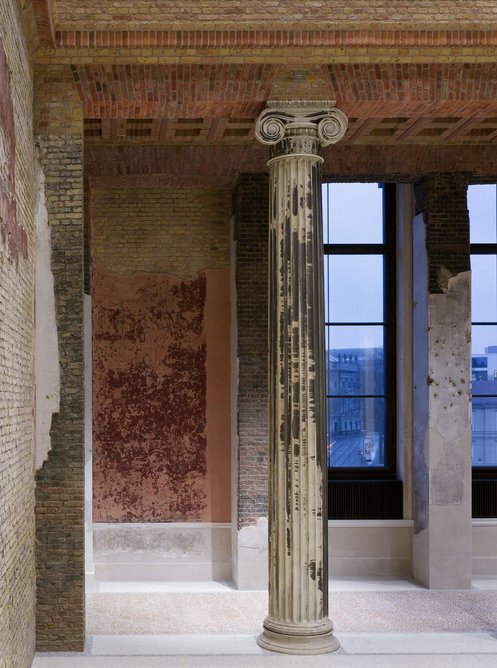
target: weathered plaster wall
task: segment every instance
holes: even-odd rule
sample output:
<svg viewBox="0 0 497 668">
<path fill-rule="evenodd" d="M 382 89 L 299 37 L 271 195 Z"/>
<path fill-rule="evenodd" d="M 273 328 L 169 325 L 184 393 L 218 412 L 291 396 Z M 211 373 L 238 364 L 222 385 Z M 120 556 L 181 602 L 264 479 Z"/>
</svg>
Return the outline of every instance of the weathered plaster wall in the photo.
<svg viewBox="0 0 497 668">
<path fill-rule="evenodd" d="M 32 128 L 32 73 L 28 41 L 25 35 L 18 1 L 4 0 L 0 5 L 0 666 L 24 668 L 31 665 L 35 642 L 35 543 L 34 498 L 34 274 L 35 240 L 34 217 L 35 198 L 34 147 Z"/>
<path fill-rule="evenodd" d="M 182 523 L 144 523 L 134 522 L 132 523 L 100 523 L 93 526 L 94 546 L 94 573 L 96 582 L 114 580 L 121 581 L 223 581 L 231 580 L 230 545 L 230 526 L 225 523 L 194 522 Z"/>
<path fill-rule="evenodd" d="M 53 274 L 51 268 L 51 238 L 45 199 L 45 178 L 38 161 L 36 167 L 36 200 L 35 221 L 36 225 L 35 306 L 35 320 L 36 324 L 35 341 L 36 416 L 35 461 L 36 470 L 41 467 L 51 447 L 50 432 L 53 414 L 58 412 L 60 407 L 60 377 L 58 343 Z"/>
<path fill-rule="evenodd" d="M 206 294 L 206 280 L 203 274 L 184 281 L 163 275 L 134 274 L 127 276 L 112 274 L 94 263 L 93 270 L 93 383 L 94 521 L 120 521 L 197 520 L 203 517 L 207 504 L 205 484 L 206 476 L 206 344 L 203 326 Z"/>
<path fill-rule="evenodd" d="M 230 513 L 229 310 L 228 241 L 229 200 L 224 190 L 136 188 L 130 191 L 119 189 L 96 189 L 91 196 L 93 273 L 92 278 L 93 329 L 93 478 L 94 522 L 227 521 Z"/>
</svg>

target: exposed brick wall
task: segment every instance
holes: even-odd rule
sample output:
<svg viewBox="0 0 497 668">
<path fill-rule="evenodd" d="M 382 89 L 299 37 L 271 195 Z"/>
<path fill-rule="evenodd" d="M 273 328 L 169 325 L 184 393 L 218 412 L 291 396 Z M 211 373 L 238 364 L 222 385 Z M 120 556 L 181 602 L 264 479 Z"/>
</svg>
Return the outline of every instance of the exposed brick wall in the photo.
<svg viewBox="0 0 497 668">
<path fill-rule="evenodd" d="M 238 340 L 238 422 L 237 429 L 239 442 L 238 467 L 238 527 L 254 524 L 257 518 L 267 516 L 268 489 L 267 470 L 268 446 L 267 415 L 268 405 L 268 322 L 267 318 L 268 300 L 268 237 L 269 185 L 267 175 L 240 175 L 235 188 L 233 203 L 235 218 L 236 264 L 236 291 Z"/>
<path fill-rule="evenodd" d="M 85 63 L 122 63 L 124 58 L 132 59 L 138 55 L 142 64 L 156 65 L 162 63 L 197 63 L 205 58 L 205 50 L 209 48 L 209 61 L 223 63 L 229 58 L 239 64 L 241 55 L 245 64 L 261 62 L 261 56 L 276 64 L 306 67 L 328 63 L 364 63 L 369 65 L 372 61 L 430 63 L 435 59 L 442 62 L 474 62 L 474 58 L 490 61 L 497 42 L 497 32 L 491 23 L 479 22 L 466 29 L 461 23 L 451 26 L 437 24 L 421 27 L 396 22 L 389 25 L 379 24 L 360 27 L 359 22 L 349 26 L 343 24 L 336 29 L 324 30 L 322 22 L 313 23 L 307 27 L 300 22 L 297 28 L 272 24 L 268 29 L 261 26 L 240 30 L 238 21 L 236 28 L 233 24 L 224 27 L 217 23 L 215 28 L 199 29 L 198 23 L 185 29 L 170 29 L 171 23 L 162 24 L 166 29 L 145 23 L 137 31 L 137 22 L 128 28 L 114 24 L 110 30 L 103 23 L 90 28 L 89 24 L 81 23 L 72 29 L 57 30 L 55 37 L 56 49 L 41 50 L 38 58 L 46 62 L 67 62 L 68 50 L 76 62 L 84 59 Z"/>
<path fill-rule="evenodd" d="M 436 173 L 428 175 L 415 185 L 416 214 L 423 213 L 426 229 L 426 243 L 428 255 L 428 289 L 431 294 L 445 292 L 449 278 L 463 272 L 470 270 L 469 237 L 469 216 L 467 206 L 467 186 L 469 178 L 467 174 Z"/>
<path fill-rule="evenodd" d="M 139 188 L 93 189 L 91 199 L 92 225 L 92 257 L 112 272 L 127 274 L 135 272 L 164 273 L 183 278 L 191 277 L 204 269 L 226 267 L 229 262 L 229 243 L 227 223 L 229 212 L 229 190 L 216 188 L 165 188 L 161 187 Z"/>
<path fill-rule="evenodd" d="M 42 65 L 36 64 L 34 74 L 35 104 L 34 109 L 35 135 L 82 136 L 82 117 L 81 104 L 75 88 L 71 68 L 67 65 Z"/>
<path fill-rule="evenodd" d="M 37 564 L 37 648 L 41 650 L 81 651 L 84 646 L 84 443 L 83 420 L 84 403 L 83 384 L 83 226 L 82 222 L 83 188 L 82 139 L 77 137 L 51 136 L 40 139 L 42 169 L 46 179 L 46 204 L 51 232 L 52 254 L 61 373 L 61 391 L 60 412 L 53 417 L 51 433 L 51 448 L 48 459 L 37 473 L 36 502 Z"/>
<path fill-rule="evenodd" d="M 162 23 L 189 26 L 195 23 L 203 25 L 222 24 L 264 25 L 268 23 L 285 24 L 304 24 L 331 23 L 359 26 L 399 22 L 429 24 L 446 23 L 456 26 L 458 22 L 475 23 L 475 7 L 457 0 L 446 0 L 442 2 L 413 2 L 409 0 L 349 0 L 345 2 L 330 2 L 326 0 L 315 0 L 311 3 L 303 3 L 298 0 L 256 0 L 248 3 L 238 0 L 227 3 L 220 0 L 203 0 L 199 2 L 189 2 L 158 0 L 152 4 L 147 0 L 130 0 L 111 5 L 94 0 L 57 0 L 57 17 L 60 24 L 69 26 L 82 22 L 94 27 L 97 22 L 103 22 L 109 29 L 121 25 L 130 26 L 139 23 Z M 495 4 L 490 0 L 481 0 L 478 4 L 478 20 L 493 23 L 495 19 Z"/>
<path fill-rule="evenodd" d="M 185 29 L 171 29 L 171 24 L 134 24 L 127 26 L 80 23 L 72 29 L 57 30 L 55 37 L 56 49 L 39 49 L 38 61 L 66 64 L 69 56 L 76 62 L 121 65 L 138 57 L 141 65 L 154 66 L 166 63 L 198 64 L 205 61 L 207 49 L 209 63 L 224 63 L 228 62 L 260 65 L 262 58 L 275 65 L 291 66 L 296 69 L 318 66 L 332 62 L 343 64 L 367 64 L 385 62 L 396 65 L 400 62 L 422 64 L 438 62 L 492 62 L 497 42 L 497 30 L 493 29 L 492 23 L 479 22 L 467 27 L 460 23 L 450 26 L 438 23 L 429 25 L 394 23 L 389 24 L 361 25 L 358 21 L 351 25 L 343 24 L 336 29 L 325 30 L 323 22 L 319 21 L 306 26 L 299 22 L 297 29 L 288 24 L 250 27 L 246 24 L 242 30 L 238 19 L 236 24 L 223 26 L 218 23 L 200 29 L 198 23 Z M 308 95 L 303 88 L 299 97 L 306 100 Z"/>
<path fill-rule="evenodd" d="M 52 255 L 61 376 L 60 411 L 52 418 L 51 447 L 48 458 L 37 473 L 36 488 L 37 635 L 37 649 L 42 650 L 82 651 L 84 647 L 85 627 L 84 602 L 84 434 L 83 419 L 84 403 L 83 380 L 83 163 L 82 118 L 79 100 L 73 88 L 70 68 L 37 68 L 35 84 L 37 131 L 41 165 L 45 176 L 46 205 L 51 233 Z"/>
<path fill-rule="evenodd" d="M 15 227 L 8 227 L 0 212 L 0 664 L 1 668 L 26 668 L 31 665 L 35 642 L 35 559 L 33 423 L 34 389 L 33 367 L 34 335 L 34 210 L 35 202 L 34 147 L 32 132 L 32 75 L 29 50 L 29 39 L 23 31 L 23 21 L 16 0 L 6 0 L 0 3 L 0 47 L 3 70 L 0 76 L 0 199 L 12 203 Z M 16 230 L 22 230 L 24 240 L 21 247 L 17 246 L 20 237 L 12 238 Z M 5 158 L 13 145 L 15 149 L 10 162 Z M 8 167 L 13 167 L 16 172 L 8 174 Z"/>
</svg>

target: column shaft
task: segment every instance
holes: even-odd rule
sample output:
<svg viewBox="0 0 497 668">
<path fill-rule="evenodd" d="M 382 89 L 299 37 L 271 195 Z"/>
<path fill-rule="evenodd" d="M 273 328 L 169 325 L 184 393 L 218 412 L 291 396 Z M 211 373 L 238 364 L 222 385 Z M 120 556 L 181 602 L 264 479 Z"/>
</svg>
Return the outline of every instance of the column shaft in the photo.
<svg viewBox="0 0 497 668">
<path fill-rule="evenodd" d="M 269 301 L 269 611 L 259 643 L 262 647 L 283 653 L 314 654 L 334 651 L 340 646 L 332 633 L 332 624 L 328 617 L 327 529 L 326 494 L 326 423 L 324 347 L 322 227 L 320 144 L 329 142 L 320 132 L 323 126 L 335 136 L 344 131 L 342 114 L 312 108 L 295 110 L 296 105 L 289 104 L 280 114 L 269 109 L 261 115 L 256 133 L 260 140 L 274 145 L 270 162 Z"/>
<path fill-rule="evenodd" d="M 271 590 L 268 626 L 274 619 L 291 626 L 303 623 L 321 630 L 327 614 L 327 585 L 324 581 L 326 533 L 323 508 L 325 486 L 323 465 L 325 440 L 324 421 L 316 417 L 325 414 L 322 288 L 321 215 L 319 157 L 290 157 L 277 158 L 270 166 L 271 209 L 270 220 L 270 312 L 269 317 L 270 377 L 270 496 L 270 572 L 269 579 Z M 324 625 L 330 631 L 329 622 Z"/>
</svg>

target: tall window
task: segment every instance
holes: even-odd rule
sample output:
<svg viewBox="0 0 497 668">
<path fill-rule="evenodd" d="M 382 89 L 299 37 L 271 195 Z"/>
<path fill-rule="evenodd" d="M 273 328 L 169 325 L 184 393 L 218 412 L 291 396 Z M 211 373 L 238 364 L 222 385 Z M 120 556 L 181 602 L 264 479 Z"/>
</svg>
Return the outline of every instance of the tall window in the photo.
<svg viewBox="0 0 497 668">
<path fill-rule="evenodd" d="M 395 316 L 395 244 L 395 186 L 375 183 L 328 183 L 323 186 L 325 301 L 325 327 L 327 399 L 328 465 L 332 474 L 338 477 L 395 476 Z"/>
<path fill-rule="evenodd" d="M 468 205 L 470 220 L 471 261 L 472 277 L 472 396 L 472 459 L 476 476 L 488 473 L 495 476 L 497 464 L 497 217 L 496 184 L 489 185 L 473 185 L 468 187 Z"/>
</svg>

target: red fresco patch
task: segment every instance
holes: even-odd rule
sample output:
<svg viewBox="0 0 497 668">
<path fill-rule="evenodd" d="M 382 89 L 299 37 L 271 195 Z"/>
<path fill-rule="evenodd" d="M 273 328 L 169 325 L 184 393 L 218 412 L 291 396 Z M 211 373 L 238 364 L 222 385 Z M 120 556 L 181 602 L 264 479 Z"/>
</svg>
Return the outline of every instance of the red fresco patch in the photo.
<svg viewBox="0 0 497 668">
<path fill-rule="evenodd" d="M 93 489 L 94 522 L 128 521 L 199 521 L 206 510 L 206 348 L 204 326 L 204 308 L 206 297 L 206 279 L 204 273 L 185 281 L 161 274 L 117 275 L 94 263 L 93 270 Z"/>
</svg>

